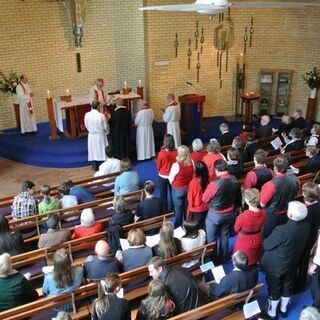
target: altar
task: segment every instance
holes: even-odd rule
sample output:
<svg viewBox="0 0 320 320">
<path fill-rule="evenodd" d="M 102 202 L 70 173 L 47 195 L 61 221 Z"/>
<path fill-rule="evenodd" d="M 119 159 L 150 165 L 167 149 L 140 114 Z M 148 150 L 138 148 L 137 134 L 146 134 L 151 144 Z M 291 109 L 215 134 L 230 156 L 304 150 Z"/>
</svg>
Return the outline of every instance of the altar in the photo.
<svg viewBox="0 0 320 320">
<path fill-rule="evenodd" d="M 57 129 L 65 134 L 67 138 L 74 139 L 87 133 L 84 123 L 84 119 L 85 113 L 91 110 L 89 94 L 84 95 L 72 96 L 71 101 L 64 101 L 50 97 L 46 99 L 47 103 L 48 115 L 50 127 L 50 139 L 58 139 Z M 138 101 L 142 98 L 139 94 L 132 92 L 125 94 L 118 94 L 112 95 L 113 100 L 121 99 L 124 100 L 124 104 L 128 107 L 132 114 L 132 115 L 138 111 Z M 65 115 L 66 122 L 64 125 L 63 116 L 63 112 Z"/>
</svg>

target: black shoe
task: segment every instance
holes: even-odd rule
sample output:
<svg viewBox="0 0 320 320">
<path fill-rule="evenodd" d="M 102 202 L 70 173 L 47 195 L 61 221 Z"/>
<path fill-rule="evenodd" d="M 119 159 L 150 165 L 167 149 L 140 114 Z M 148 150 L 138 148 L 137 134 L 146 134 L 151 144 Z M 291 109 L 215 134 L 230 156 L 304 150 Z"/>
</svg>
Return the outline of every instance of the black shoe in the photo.
<svg viewBox="0 0 320 320">
<path fill-rule="evenodd" d="M 273 317 L 268 314 L 266 310 L 265 312 L 263 312 L 261 316 L 263 318 L 261 319 L 270 320 L 278 320 L 278 316 L 277 315 Z"/>
<path fill-rule="evenodd" d="M 288 310 L 284 312 L 283 313 L 280 309 L 280 317 L 283 318 L 287 318 L 288 316 Z"/>
</svg>

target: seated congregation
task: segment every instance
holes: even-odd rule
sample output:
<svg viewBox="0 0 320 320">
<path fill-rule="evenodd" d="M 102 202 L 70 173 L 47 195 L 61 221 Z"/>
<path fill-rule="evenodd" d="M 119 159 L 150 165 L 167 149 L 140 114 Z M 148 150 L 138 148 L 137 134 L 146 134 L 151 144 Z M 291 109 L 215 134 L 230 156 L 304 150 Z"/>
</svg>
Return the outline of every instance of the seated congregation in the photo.
<svg viewBox="0 0 320 320">
<path fill-rule="evenodd" d="M 165 134 L 163 145 L 157 156 L 158 181 L 141 181 L 130 160 L 126 157 L 114 166 L 111 149 L 107 147 L 107 161 L 101 165 L 94 177 L 86 182 L 67 181 L 56 187 L 45 185 L 38 190 L 32 181 L 24 181 L 20 194 L 2 203 L 12 203 L 12 211 L 0 202 L 0 318 L 11 319 L 25 311 L 26 318 L 30 317 L 30 310 L 22 307 L 43 300 L 42 314 L 57 315 L 57 319 L 77 319 L 77 311 L 85 306 L 87 314 L 81 318 L 104 319 L 187 319 L 188 312 L 203 310 L 192 315 L 193 319 L 220 319 L 239 310 L 239 302 L 243 303 L 251 289 L 258 295 L 258 272 L 265 274 L 268 296 L 265 310 L 259 316 L 264 319 L 290 318 L 290 301 L 293 294 L 310 289 L 314 308 L 307 307 L 301 314 L 301 320 L 305 313 L 317 314 L 320 309 L 320 238 L 318 232 L 320 221 L 320 190 L 316 180 L 320 164 L 318 152 L 319 125 L 314 124 L 307 138 L 305 124 L 301 128 L 301 112 L 295 111 L 291 125 L 283 123 L 278 130 L 273 130 L 269 116 L 263 116 L 257 128 L 246 126 L 239 136 L 229 132 L 228 123 L 220 124 L 221 136 L 210 140 L 205 150 L 200 138 L 193 140 L 191 151 L 184 145 L 176 146 L 173 135 Z M 220 279 L 214 278 L 211 269 L 202 273 L 199 265 L 211 261 L 217 266 L 229 264 L 231 255 L 232 269 Z M 269 144 L 277 135 L 285 142 L 277 152 Z M 245 292 L 244 297 L 231 303 L 228 297 Z M 56 306 L 46 305 L 47 298 L 66 297 L 63 301 L 49 300 Z M 28 253 L 29 265 L 18 258 Z M 226 301 L 224 306 L 217 307 L 216 301 Z M 236 239 L 232 250 L 230 245 L 233 235 Z M 107 170 L 108 160 L 115 169 Z M 79 299 L 66 295 L 73 292 Z M 205 317 L 204 306 L 210 306 Z M 158 185 L 160 196 L 155 196 Z M 237 319 L 244 319 L 243 315 L 238 315 Z M 105 176 L 113 178 L 106 182 Z M 309 269 L 310 257 L 313 262 Z"/>
</svg>

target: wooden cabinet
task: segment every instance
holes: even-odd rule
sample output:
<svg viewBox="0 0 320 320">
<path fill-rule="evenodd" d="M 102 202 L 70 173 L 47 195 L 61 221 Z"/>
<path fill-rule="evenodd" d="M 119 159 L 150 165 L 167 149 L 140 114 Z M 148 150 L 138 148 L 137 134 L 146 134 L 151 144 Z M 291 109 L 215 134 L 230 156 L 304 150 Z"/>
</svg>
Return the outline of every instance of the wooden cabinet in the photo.
<svg viewBox="0 0 320 320">
<path fill-rule="evenodd" d="M 287 114 L 289 106 L 290 100 L 290 86 L 291 88 L 293 70 L 286 69 L 266 68 L 260 70 L 260 75 L 259 82 L 261 98 L 259 108 L 259 113 L 266 113 L 280 118 L 283 114 Z"/>
</svg>

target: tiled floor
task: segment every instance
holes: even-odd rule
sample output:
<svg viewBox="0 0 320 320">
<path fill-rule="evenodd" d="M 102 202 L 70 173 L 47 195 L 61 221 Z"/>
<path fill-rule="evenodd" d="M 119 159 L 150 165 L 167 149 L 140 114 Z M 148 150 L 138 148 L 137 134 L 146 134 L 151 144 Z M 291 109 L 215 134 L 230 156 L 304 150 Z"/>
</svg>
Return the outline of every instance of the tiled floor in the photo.
<svg viewBox="0 0 320 320">
<path fill-rule="evenodd" d="M 21 183 L 26 180 L 30 180 L 34 182 L 38 186 L 45 184 L 54 185 L 58 184 L 69 179 L 76 180 L 92 176 L 93 172 L 90 166 L 86 167 L 77 168 L 69 169 L 61 169 L 45 168 L 28 165 L 12 161 L 6 159 L 0 158 L 0 197 L 2 197 L 19 193 L 21 188 Z"/>
</svg>

